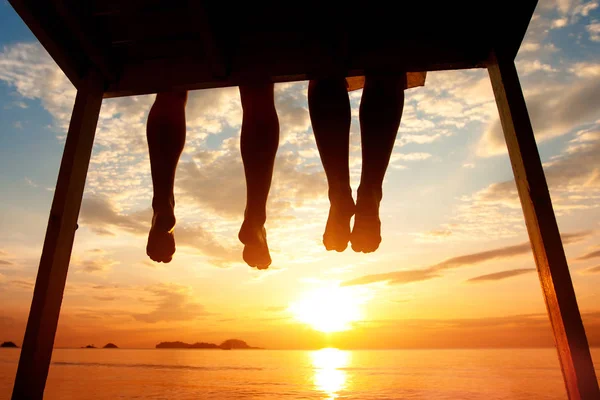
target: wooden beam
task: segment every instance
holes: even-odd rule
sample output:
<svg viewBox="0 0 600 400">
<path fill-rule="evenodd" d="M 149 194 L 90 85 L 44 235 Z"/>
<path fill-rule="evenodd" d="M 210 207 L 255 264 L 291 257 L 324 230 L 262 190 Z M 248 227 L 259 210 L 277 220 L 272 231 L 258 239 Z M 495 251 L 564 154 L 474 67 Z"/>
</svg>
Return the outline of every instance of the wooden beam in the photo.
<svg viewBox="0 0 600 400">
<path fill-rule="evenodd" d="M 587 339 L 578 306 L 544 173 L 517 73 L 512 56 L 496 54 L 488 68 L 496 100 L 520 199 L 548 313 L 550 318 L 563 375 L 570 400 L 593 400 L 600 399 L 600 393 Z"/>
<path fill-rule="evenodd" d="M 12 400 L 29 399 L 42 399 L 50 362 L 74 238 L 97 123 L 101 105 L 104 83 L 96 73 L 92 72 L 83 79 L 77 93 L 59 172 L 35 286 L 34 293 L 20 358 L 12 396 Z"/>
<path fill-rule="evenodd" d="M 201 44 L 204 55 L 207 57 L 213 76 L 217 79 L 224 79 L 228 72 L 227 64 L 223 53 L 223 49 L 218 46 L 215 36 L 215 31 L 209 18 L 206 10 L 203 4 L 196 0 L 187 0 L 187 4 L 193 14 L 197 20 L 197 26 L 199 27 Z"/>
<path fill-rule="evenodd" d="M 252 58 L 236 59 L 230 72 L 222 79 L 215 77 L 210 63 L 203 59 L 180 58 L 180 59 L 167 58 L 127 63 L 123 69 L 117 82 L 108 86 L 104 96 L 106 98 L 148 94 L 172 90 L 192 90 L 236 86 L 246 83 L 250 83 L 257 78 L 264 79 L 266 75 L 273 82 L 301 81 L 331 75 L 331 61 L 325 61 L 321 64 L 319 59 L 296 59 L 265 60 L 258 58 Z M 437 62 L 432 59 L 427 59 L 422 62 L 408 64 L 405 60 L 398 58 L 388 60 L 386 69 L 389 73 L 395 70 L 412 72 L 477 68 L 483 68 L 487 66 L 488 54 L 479 58 L 449 60 L 442 62 Z M 365 74 L 365 68 L 358 63 L 348 64 L 347 76 L 359 76 Z"/>
<path fill-rule="evenodd" d="M 43 46 L 66 75 L 73 85 L 78 88 L 82 72 L 85 67 L 77 52 L 73 51 L 72 47 L 65 41 L 65 35 L 60 32 L 61 25 L 56 17 L 52 22 L 53 16 L 42 7 L 47 6 L 46 2 L 33 3 L 27 0 L 9 0 L 11 5 Z"/>
<path fill-rule="evenodd" d="M 64 23 L 71 32 L 73 37 L 81 47 L 91 62 L 102 74 L 105 82 L 113 82 L 117 80 L 117 70 L 109 56 L 105 50 L 100 48 L 93 40 L 94 35 L 89 33 L 94 29 L 84 25 L 83 17 L 74 13 L 70 5 L 64 0 L 53 0 L 57 11 Z M 92 21 L 87 21 L 88 26 Z"/>
</svg>

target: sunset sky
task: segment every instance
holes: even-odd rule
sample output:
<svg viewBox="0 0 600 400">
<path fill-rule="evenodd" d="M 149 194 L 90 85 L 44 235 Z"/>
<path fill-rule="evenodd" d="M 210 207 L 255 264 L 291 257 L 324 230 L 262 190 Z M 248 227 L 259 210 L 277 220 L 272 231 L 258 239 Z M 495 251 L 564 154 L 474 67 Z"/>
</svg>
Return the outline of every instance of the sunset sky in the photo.
<svg viewBox="0 0 600 400">
<path fill-rule="evenodd" d="M 318 155 L 307 109 L 307 82 L 276 84 L 277 109 L 281 125 L 281 140 L 268 210 L 267 228 L 273 264 L 267 271 L 254 270 L 243 264 L 237 233 L 243 217 L 245 189 L 239 146 L 241 110 L 237 88 L 192 91 L 187 107 L 187 143 L 176 177 L 177 252 L 171 264 L 153 264 L 145 254 L 146 236 L 150 225 L 151 181 L 144 126 L 154 95 L 103 100 L 55 345 L 62 348 L 114 342 L 121 347 L 152 347 L 160 341 L 219 342 L 236 336 L 254 346 L 273 348 L 310 348 L 329 346 L 355 348 L 507 346 L 552 345 L 552 336 L 487 72 L 483 70 L 428 72 L 425 87 L 407 90 L 404 115 L 383 190 L 381 248 L 372 254 L 326 252 L 321 242 L 328 210 L 326 179 Z M 544 165 L 588 338 L 593 345 L 600 345 L 600 0 L 540 0 L 516 61 Z M 64 141 L 76 90 L 5 0 L 0 2 L 0 288 L 0 340 L 22 341 Z M 326 334 L 300 316 L 329 307 L 341 313 L 354 310 L 345 331 Z M 361 170 L 358 110 L 361 91 L 352 92 L 351 164 L 355 191 Z"/>
</svg>

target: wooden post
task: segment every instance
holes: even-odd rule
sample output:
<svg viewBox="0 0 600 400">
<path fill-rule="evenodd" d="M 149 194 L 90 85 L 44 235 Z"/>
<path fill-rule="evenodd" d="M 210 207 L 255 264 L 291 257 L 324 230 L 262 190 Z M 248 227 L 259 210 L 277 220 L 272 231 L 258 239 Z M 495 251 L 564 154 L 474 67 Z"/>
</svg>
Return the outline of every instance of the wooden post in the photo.
<svg viewBox="0 0 600 400">
<path fill-rule="evenodd" d="M 591 400 L 600 399 L 600 394 L 598 384 L 577 302 L 546 181 L 522 91 L 513 59 L 507 57 L 503 58 L 497 54 L 491 60 L 488 69 L 513 170 L 530 240 L 552 328 L 569 399 L 574 400 Z"/>
<path fill-rule="evenodd" d="M 13 400 L 31 399 L 42 400 L 49 367 L 67 274 L 84 187 L 103 95 L 103 81 L 96 72 L 90 72 L 82 81 L 78 89 L 55 190 L 28 321 L 22 348 L 12 396 Z"/>
</svg>

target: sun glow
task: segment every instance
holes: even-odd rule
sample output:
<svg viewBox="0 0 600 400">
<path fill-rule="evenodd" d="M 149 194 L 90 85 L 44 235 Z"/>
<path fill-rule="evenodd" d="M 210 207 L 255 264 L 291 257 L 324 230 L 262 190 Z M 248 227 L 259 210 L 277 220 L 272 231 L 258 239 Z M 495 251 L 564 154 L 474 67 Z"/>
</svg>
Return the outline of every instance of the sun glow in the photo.
<svg viewBox="0 0 600 400">
<path fill-rule="evenodd" d="M 336 286 L 328 286 L 311 290 L 307 292 L 297 301 L 290 306 L 289 310 L 298 321 L 308 324 L 315 330 L 327 333 L 344 331 L 351 329 L 352 323 L 362 319 L 361 305 L 365 300 L 353 288 L 349 288 Z"/>
<path fill-rule="evenodd" d="M 343 351 L 333 348 L 326 348 L 317 351 L 311 352 L 310 355 L 314 371 L 314 383 L 317 389 L 327 394 L 329 400 L 336 399 L 338 393 L 346 387 L 347 375 L 344 369 L 350 364 L 351 358 L 351 352 Z"/>
</svg>

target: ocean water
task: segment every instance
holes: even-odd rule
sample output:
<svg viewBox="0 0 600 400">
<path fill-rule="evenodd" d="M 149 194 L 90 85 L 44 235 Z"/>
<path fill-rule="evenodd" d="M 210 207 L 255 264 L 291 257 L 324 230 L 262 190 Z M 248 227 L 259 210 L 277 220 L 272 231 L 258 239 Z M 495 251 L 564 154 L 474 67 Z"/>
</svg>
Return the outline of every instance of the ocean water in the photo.
<svg viewBox="0 0 600 400">
<path fill-rule="evenodd" d="M 94 400 L 113 399 L 469 399 L 493 400 L 524 399 L 555 400 L 567 398 L 555 349 L 413 350 L 344 351 L 333 349 L 324 349 L 315 351 L 239 350 L 153 350 L 101 349 L 57 349 L 54 353 L 45 393 L 45 399 L 89 399 Z M 19 349 L 0 349 L 0 399 L 9 399 L 18 361 Z M 600 348 L 591 350 L 598 371 L 600 356 Z"/>
</svg>

